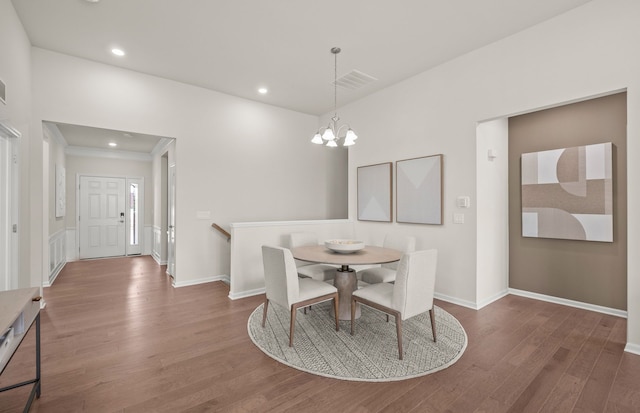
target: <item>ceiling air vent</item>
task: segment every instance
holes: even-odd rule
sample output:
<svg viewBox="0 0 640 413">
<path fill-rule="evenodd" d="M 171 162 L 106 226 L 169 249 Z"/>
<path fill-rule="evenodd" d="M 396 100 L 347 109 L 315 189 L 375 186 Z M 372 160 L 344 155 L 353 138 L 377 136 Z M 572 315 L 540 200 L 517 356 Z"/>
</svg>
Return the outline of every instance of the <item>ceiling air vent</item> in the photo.
<svg viewBox="0 0 640 413">
<path fill-rule="evenodd" d="M 335 84 L 342 88 L 353 91 L 357 90 L 369 84 L 378 80 L 378 79 L 357 70 L 352 70 L 352 71 L 336 79 Z"/>
</svg>

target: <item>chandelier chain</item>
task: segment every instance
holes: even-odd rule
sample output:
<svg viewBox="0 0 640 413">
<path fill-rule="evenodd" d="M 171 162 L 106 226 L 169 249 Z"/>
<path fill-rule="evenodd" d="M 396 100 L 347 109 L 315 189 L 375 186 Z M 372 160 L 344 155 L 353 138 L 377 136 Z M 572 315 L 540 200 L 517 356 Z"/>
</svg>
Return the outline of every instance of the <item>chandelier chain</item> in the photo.
<svg viewBox="0 0 640 413">
<path fill-rule="evenodd" d="M 337 117 L 337 55 L 340 51 L 340 49 L 338 48 L 334 48 L 331 50 L 334 55 L 334 117 Z"/>
</svg>

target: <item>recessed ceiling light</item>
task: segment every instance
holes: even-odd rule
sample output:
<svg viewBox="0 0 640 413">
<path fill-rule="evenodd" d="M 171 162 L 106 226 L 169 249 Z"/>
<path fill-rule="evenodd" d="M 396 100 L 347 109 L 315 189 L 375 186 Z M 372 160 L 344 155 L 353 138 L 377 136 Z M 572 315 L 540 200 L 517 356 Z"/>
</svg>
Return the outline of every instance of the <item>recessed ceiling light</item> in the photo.
<svg viewBox="0 0 640 413">
<path fill-rule="evenodd" d="M 111 51 L 114 55 L 119 56 L 124 56 L 125 54 L 125 52 L 121 49 L 117 48 L 113 48 Z"/>
<path fill-rule="evenodd" d="M 118 144 L 114 142 L 110 142 L 107 144 L 111 147 L 116 147 L 117 145 Z"/>
<path fill-rule="evenodd" d="M 259 93 L 262 94 L 266 94 L 268 93 L 268 89 L 264 87 L 260 87 L 258 90 Z"/>
</svg>

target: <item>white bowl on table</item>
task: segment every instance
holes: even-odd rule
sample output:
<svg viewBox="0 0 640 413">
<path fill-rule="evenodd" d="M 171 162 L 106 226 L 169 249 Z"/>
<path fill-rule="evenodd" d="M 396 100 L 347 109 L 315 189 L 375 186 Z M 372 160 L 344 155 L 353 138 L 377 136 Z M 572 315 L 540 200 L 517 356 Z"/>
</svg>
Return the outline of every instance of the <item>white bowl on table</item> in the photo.
<svg viewBox="0 0 640 413">
<path fill-rule="evenodd" d="M 346 254 L 355 252 L 363 249 L 365 246 L 364 242 L 355 240 L 343 239 L 335 239 L 331 240 L 325 240 L 325 247 L 335 252 L 340 253 Z"/>
</svg>

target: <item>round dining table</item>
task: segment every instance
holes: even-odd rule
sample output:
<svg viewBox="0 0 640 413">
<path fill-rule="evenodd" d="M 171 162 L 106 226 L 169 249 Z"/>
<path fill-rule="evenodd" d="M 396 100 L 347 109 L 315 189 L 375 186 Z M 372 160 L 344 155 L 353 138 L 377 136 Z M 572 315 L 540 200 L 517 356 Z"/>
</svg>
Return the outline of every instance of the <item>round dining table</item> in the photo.
<svg viewBox="0 0 640 413">
<path fill-rule="evenodd" d="M 403 253 L 397 250 L 388 248 L 366 245 L 363 249 L 348 253 L 340 253 L 329 249 L 323 245 L 314 245 L 312 246 L 302 246 L 291 249 L 293 257 L 299 260 L 317 263 L 324 263 L 342 266 L 337 269 L 334 284 L 338 291 L 339 299 L 339 320 L 351 320 L 351 293 L 357 289 L 357 281 L 356 272 L 349 265 L 366 265 L 381 264 L 399 261 Z M 360 317 L 359 303 L 356 312 L 356 318 Z"/>
</svg>

